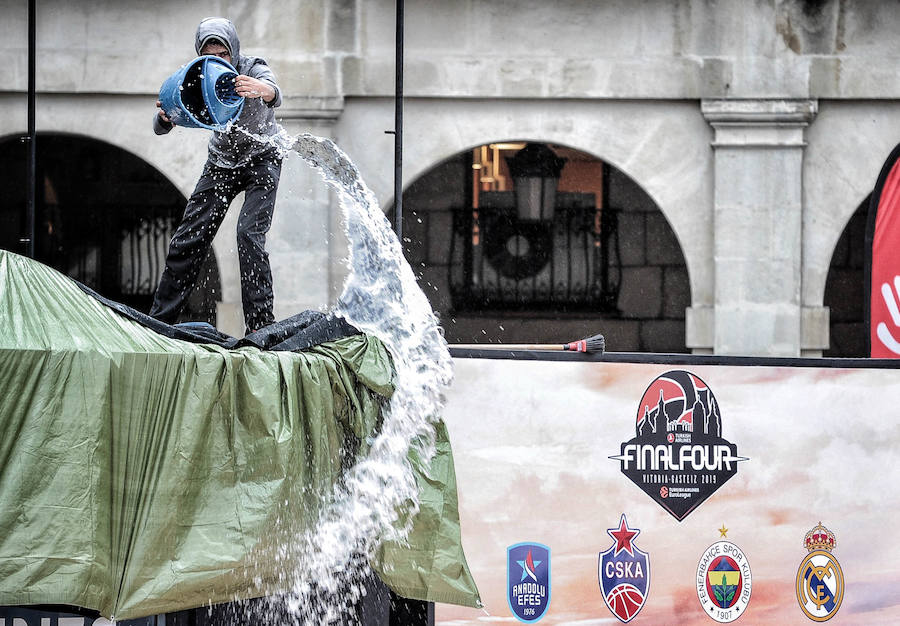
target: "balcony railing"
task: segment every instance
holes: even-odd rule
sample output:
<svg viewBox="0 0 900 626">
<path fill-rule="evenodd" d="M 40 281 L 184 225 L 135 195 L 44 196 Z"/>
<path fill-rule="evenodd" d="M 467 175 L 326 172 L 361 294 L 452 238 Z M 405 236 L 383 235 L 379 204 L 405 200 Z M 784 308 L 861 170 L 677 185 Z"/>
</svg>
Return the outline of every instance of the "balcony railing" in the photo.
<svg viewBox="0 0 900 626">
<path fill-rule="evenodd" d="M 449 281 L 453 307 L 456 311 L 510 310 L 613 311 L 617 302 L 620 281 L 616 209 L 597 208 L 594 194 L 578 193 L 557 193 L 552 220 L 522 220 L 517 218 L 514 192 L 487 192 L 480 194 L 480 208 L 452 210 L 453 236 L 450 248 Z"/>
</svg>

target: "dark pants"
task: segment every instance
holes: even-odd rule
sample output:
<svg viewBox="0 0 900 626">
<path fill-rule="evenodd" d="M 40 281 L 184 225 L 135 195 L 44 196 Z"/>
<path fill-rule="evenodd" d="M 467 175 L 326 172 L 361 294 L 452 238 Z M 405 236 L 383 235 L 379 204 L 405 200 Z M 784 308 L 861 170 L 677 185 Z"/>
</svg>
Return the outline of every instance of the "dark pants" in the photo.
<svg viewBox="0 0 900 626">
<path fill-rule="evenodd" d="M 237 225 L 237 248 L 239 260 L 243 311 L 248 331 L 255 331 L 274 322 L 272 278 L 268 255 L 265 249 L 265 238 L 271 224 L 282 162 L 273 150 L 256 157 L 252 162 L 237 168 L 222 168 L 208 161 L 194 191 L 187 204 L 182 220 L 171 241 L 164 270 L 149 315 L 166 323 L 175 324 L 194 286 L 199 272 L 209 252 L 212 241 L 232 200 L 242 191 L 246 194 Z"/>
</svg>

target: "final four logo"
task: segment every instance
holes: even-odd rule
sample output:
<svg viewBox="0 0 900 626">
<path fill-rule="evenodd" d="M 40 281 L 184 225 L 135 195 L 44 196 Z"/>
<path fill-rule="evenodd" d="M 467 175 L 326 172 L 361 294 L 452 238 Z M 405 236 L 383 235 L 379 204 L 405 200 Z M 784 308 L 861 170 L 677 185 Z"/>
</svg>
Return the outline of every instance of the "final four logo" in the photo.
<svg viewBox="0 0 900 626">
<path fill-rule="evenodd" d="M 812 620 L 820 622 L 828 620 L 836 614 L 842 602 L 844 587 L 844 581 L 841 567 L 831 552 L 836 545 L 836 536 L 820 523 L 805 535 L 804 546 L 809 553 L 801 563 L 796 576 L 796 592 L 798 601 L 804 614 Z"/>
<path fill-rule="evenodd" d="M 752 586 L 751 570 L 748 559 L 741 549 L 730 541 L 718 541 L 709 547 L 704 553 L 698 565 L 696 580 L 698 597 L 701 605 L 708 616 L 721 623 L 731 622 L 739 618 L 744 612 L 749 604 Z M 725 537 L 728 529 L 723 526 L 719 531 L 721 537 Z"/>
<path fill-rule="evenodd" d="M 624 514 L 622 514 L 618 528 L 607 529 L 607 533 L 615 542 L 608 550 L 599 554 L 599 582 L 605 603 L 611 612 L 623 623 L 631 621 L 643 607 L 646 601 L 650 580 L 650 572 L 649 555 L 635 546 L 634 540 L 641 531 L 636 528 L 629 528 Z"/>
<path fill-rule="evenodd" d="M 542 618 L 548 609 L 550 601 L 550 549 L 545 545 L 534 543 L 518 543 L 507 548 L 507 585 L 509 606 L 514 616 L 522 622 L 531 623 L 536 622 Z"/>
<path fill-rule="evenodd" d="M 719 406 L 709 387 L 697 375 L 681 370 L 671 370 L 651 381 L 639 404 L 636 417 L 636 437 L 621 444 L 620 454 L 609 458 L 621 461 L 621 471 L 680 522 L 737 472 L 737 463 L 748 459 L 737 455 L 737 446 L 722 437 L 722 420 Z"/>
</svg>

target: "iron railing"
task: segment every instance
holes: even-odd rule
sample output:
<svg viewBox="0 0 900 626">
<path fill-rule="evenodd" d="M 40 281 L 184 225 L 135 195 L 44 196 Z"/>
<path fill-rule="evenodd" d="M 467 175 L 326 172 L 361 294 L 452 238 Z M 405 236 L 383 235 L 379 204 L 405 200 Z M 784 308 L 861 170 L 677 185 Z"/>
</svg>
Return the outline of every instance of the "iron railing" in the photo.
<svg viewBox="0 0 900 626">
<path fill-rule="evenodd" d="M 453 310 L 462 311 L 504 310 L 615 311 L 621 278 L 617 226 L 618 209 L 597 208 L 594 195 L 581 193 L 558 193 L 552 219 L 537 221 L 518 219 L 513 192 L 481 193 L 481 206 L 477 209 L 452 209 L 453 229 L 448 270 Z"/>
</svg>

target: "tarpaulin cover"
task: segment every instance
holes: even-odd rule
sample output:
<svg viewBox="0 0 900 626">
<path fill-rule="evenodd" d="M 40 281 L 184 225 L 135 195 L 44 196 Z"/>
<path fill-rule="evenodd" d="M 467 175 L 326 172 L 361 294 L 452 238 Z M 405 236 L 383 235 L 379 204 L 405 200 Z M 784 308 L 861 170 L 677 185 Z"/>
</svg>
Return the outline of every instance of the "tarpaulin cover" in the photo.
<svg viewBox="0 0 900 626">
<path fill-rule="evenodd" d="M 168 338 L 124 316 L 82 291 L 76 283 L 40 263 L 0 250 L 0 605 L 73 604 L 122 620 L 270 593 L 280 577 L 279 548 L 286 537 L 311 526 L 342 472 L 365 452 L 379 425 L 381 406 L 393 389 L 390 354 L 377 339 L 360 333 L 298 352 L 231 349 Z M 410 598 L 475 606 L 480 602 L 461 547 L 454 465 L 446 429 L 438 423 L 438 454 L 427 464 L 410 452 L 420 490 L 422 504 L 407 545 L 384 544 L 375 567 L 382 579 L 397 593 Z"/>
</svg>

